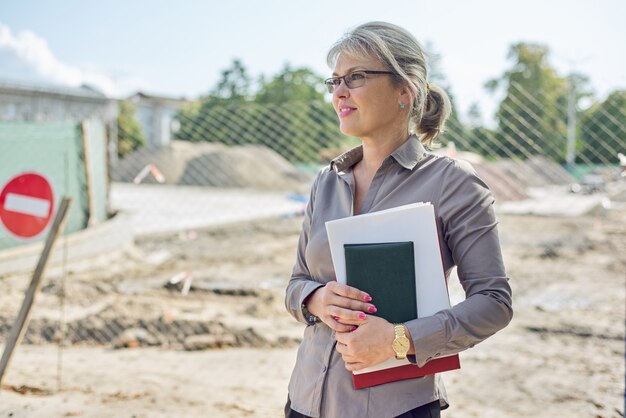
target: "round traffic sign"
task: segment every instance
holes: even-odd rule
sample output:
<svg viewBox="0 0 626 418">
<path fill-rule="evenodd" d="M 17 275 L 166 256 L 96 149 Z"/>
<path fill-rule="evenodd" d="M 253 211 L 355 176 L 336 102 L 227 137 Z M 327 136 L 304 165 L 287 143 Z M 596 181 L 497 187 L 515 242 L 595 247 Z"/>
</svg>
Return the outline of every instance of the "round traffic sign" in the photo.
<svg viewBox="0 0 626 418">
<path fill-rule="evenodd" d="M 32 238 L 44 231 L 48 225 L 52 216 L 54 208 L 54 197 L 51 185 L 47 179 L 40 174 L 33 172 L 27 172 L 18 175 L 10 179 L 2 188 L 0 192 L 0 221 L 10 233 L 20 238 Z"/>
</svg>

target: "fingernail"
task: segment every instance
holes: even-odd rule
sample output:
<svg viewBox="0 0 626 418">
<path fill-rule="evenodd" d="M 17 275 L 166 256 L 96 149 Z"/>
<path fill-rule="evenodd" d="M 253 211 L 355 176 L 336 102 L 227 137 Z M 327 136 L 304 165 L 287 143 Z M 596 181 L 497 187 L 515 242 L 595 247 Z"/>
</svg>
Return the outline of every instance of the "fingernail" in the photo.
<svg viewBox="0 0 626 418">
<path fill-rule="evenodd" d="M 366 314 L 361 312 L 361 313 L 358 314 L 358 318 L 360 319 L 364 319 L 366 318 Z"/>
<path fill-rule="evenodd" d="M 371 296 L 366 294 L 366 297 L 365 295 L 364 299 L 366 302 L 370 302 L 372 299 L 372 297 Z"/>
<path fill-rule="evenodd" d="M 356 325 L 355 327 L 354 325 L 350 331 L 351 332 L 355 331 L 357 329 Z"/>
<path fill-rule="evenodd" d="M 377 312 L 377 308 L 375 306 L 371 306 L 368 308 L 368 312 L 373 313 Z"/>
<path fill-rule="evenodd" d="M 339 320 L 339 317 L 335 316 L 333 316 L 333 319 L 337 321 Z"/>
</svg>

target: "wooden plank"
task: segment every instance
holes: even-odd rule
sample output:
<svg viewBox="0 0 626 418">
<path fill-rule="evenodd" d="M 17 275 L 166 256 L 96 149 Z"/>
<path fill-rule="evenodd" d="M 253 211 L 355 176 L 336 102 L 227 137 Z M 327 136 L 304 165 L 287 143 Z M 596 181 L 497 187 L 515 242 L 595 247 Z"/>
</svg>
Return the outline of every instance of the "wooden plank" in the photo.
<svg viewBox="0 0 626 418">
<path fill-rule="evenodd" d="M 90 227 L 96 224 L 95 207 L 95 200 L 93 184 L 91 160 L 90 149 L 89 145 L 90 125 L 86 119 L 81 122 L 81 136 L 83 151 L 83 165 L 85 177 L 85 181 L 87 201 L 87 226 Z"/>
<path fill-rule="evenodd" d="M 30 317 L 31 310 L 35 300 L 36 295 L 39 293 L 48 261 L 58 237 L 63 231 L 67 218 L 72 199 L 65 196 L 62 201 L 55 217 L 44 247 L 31 281 L 30 285 L 25 294 L 23 303 L 17 318 L 8 336 L 3 355 L 0 361 L 0 388 L 2 383 L 2 379 L 15 349 L 20 343 L 27 328 Z"/>
</svg>

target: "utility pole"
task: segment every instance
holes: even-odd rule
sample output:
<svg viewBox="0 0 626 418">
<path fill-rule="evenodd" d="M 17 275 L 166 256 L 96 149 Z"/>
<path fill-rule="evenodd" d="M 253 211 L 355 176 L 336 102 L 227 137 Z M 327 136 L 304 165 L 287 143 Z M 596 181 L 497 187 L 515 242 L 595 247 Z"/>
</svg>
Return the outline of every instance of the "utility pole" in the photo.
<svg viewBox="0 0 626 418">
<path fill-rule="evenodd" d="M 566 160 L 567 168 L 571 173 L 575 167 L 575 148 L 576 126 L 576 114 L 575 103 L 576 97 L 575 84 L 571 76 L 569 82 L 568 108 L 567 129 L 567 137 Z"/>
</svg>

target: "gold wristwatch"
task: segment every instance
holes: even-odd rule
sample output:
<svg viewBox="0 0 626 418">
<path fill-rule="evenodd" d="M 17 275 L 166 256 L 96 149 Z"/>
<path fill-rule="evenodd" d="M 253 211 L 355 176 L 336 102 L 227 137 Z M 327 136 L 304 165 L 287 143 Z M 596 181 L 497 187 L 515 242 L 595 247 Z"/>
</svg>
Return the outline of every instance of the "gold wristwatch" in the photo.
<svg viewBox="0 0 626 418">
<path fill-rule="evenodd" d="M 395 353 L 396 359 L 405 359 L 409 350 L 410 346 L 410 340 L 406 337 L 405 328 L 403 324 L 394 324 L 395 338 L 392 343 L 392 347 Z"/>
</svg>

